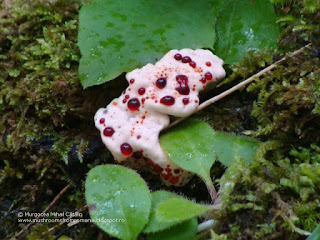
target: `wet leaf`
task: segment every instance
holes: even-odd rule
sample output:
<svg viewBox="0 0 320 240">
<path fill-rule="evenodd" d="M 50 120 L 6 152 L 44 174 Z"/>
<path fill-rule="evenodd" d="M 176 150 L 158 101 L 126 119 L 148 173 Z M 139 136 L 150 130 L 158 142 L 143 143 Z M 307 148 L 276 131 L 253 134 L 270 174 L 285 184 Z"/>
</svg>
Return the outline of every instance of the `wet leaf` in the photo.
<svg viewBox="0 0 320 240">
<path fill-rule="evenodd" d="M 80 12 L 79 19 L 80 23 L 79 27 L 78 42 L 82 54 L 79 71 L 82 84 L 84 88 L 91 86 L 101 84 L 118 76 L 123 72 L 127 72 L 139 67 L 141 67 L 148 63 L 154 63 L 158 60 L 167 52 L 172 49 L 190 48 L 194 49 L 201 48 L 212 48 L 214 43 L 215 36 L 213 19 L 212 14 L 212 1 L 208 0 L 201 0 L 197 1 L 189 0 L 155 0 L 151 1 L 147 0 L 133 0 L 129 1 L 125 0 L 95 0 L 84 5 Z"/>
<path fill-rule="evenodd" d="M 203 178 L 205 182 L 211 182 L 210 175 L 210 170 L 216 158 L 214 150 L 213 141 L 214 133 L 211 127 L 206 123 L 199 120 L 193 119 L 187 119 L 175 127 L 174 127 L 160 137 L 160 142 L 162 147 L 167 154 L 171 161 L 172 161 L 178 165 L 182 168 L 186 170 L 197 174 Z"/>
<path fill-rule="evenodd" d="M 164 201 L 159 204 L 156 211 L 156 217 L 159 222 L 177 223 L 185 221 L 193 218 L 212 210 L 212 207 L 195 203 L 186 199 L 176 199 L 172 198 Z"/>
<path fill-rule="evenodd" d="M 169 229 L 167 229 L 163 231 L 151 234 L 148 235 L 147 240 L 191 240 L 195 239 L 195 236 L 197 232 L 198 222 L 196 218 L 194 218 L 180 224 L 174 226 Z"/>
<path fill-rule="evenodd" d="M 320 238 L 320 224 L 319 224 L 307 239 L 308 240 L 319 240 Z"/>
<path fill-rule="evenodd" d="M 147 186 L 143 179 L 134 171 L 122 166 L 114 165 L 102 165 L 94 168 L 90 171 L 86 180 L 85 189 L 85 193 L 86 201 L 88 205 L 91 218 L 102 230 L 113 236 L 123 240 L 136 239 L 138 235 L 148 221 L 151 205 L 151 195 Z"/>
<path fill-rule="evenodd" d="M 174 224 L 170 223 L 163 223 L 159 222 L 156 218 L 156 211 L 157 207 L 162 201 L 173 198 L 182 198 L 182 197 L 173 193 L 165 191 L 156 191 L 151 194 L 152 202 L 151 210 L 148 223 L 143 231 L 144 232 L 146 233 L 155 232 L 166 229 L 172 226 Z"/>
<path fill-rule="evenodd" d="M 223 8 L 219 13 L 216 23 L 216 36 L 215 53 L 227 63 L 232 64 L 240 61 L 246 54 L 248 50 L 263 50 L 267 48 L 272 48 L 276 46 L 278 37 L 280 32 L 278 24 L 276 22 L 276 17 L 273 6 L 269 0 L 230 0 L 226 1 Z"/>
<path fill-rule="evenodd" d="M 241 158 L 248 163 L 254 161 L 256 151 L 260 143 L 260 142 L 256 140 L 251 138 L 238 136 L 226 133 L 220 132 L 214 132 L 214 147 L 219 161 L 225 165 L 225 166 L 230 167 L 237 159 Z"/>
</svg>

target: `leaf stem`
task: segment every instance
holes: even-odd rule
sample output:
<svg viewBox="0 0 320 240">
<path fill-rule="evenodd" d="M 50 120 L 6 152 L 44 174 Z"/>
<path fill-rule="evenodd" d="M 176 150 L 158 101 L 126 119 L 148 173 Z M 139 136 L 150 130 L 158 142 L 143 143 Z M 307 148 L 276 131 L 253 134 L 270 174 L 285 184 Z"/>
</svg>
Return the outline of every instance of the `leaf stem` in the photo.
<svg viewBox="0 0 320 240">
<path fill-rule="evenodd" d="M 211 198 L 213 203 L 214 203 L 218 196 L 216 190 L 212 181 L 210 177 L 209 179 L 211 180 L 206 180 L 205 183 L 209 192 Z"/>
<path fill-rule="evenodd" d="M 231 88 L 212 98 L 204 102 L 200 105 L 198 107 L 194 112 L 187 116 L 182 118 L 180 118 L 173 122 L 166 128 L 164 129 L 167 129 L 179 123 L 195 113 L 201 110 L 218 101 L 239 89 L 250 83 L 254 80 L 269 72 L 282 63 L 288 59 L 299 54 L 304 50 L 312 44 L 310 43 L 305 46 L 284 57 L 271 65 L 265 68 L 259 72 L 255 74 Z"/>
</svg>

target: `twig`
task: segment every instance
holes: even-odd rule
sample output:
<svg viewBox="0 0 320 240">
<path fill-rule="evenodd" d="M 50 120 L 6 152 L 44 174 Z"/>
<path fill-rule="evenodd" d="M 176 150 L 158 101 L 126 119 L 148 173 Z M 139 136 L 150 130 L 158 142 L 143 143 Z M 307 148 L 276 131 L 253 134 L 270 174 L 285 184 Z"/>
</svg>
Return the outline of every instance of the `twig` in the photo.
<svg viewBox="0 0 320 240">
<path fill-rule="evenodd" d="M 258 78 L 274 69 L 276 66 L 282 63 L 286 60 L 291 57 L 299 54 L 308 47 L 312 45 L 311 44 L 310 42 L 309 44 L 295 51 L 291 54 L 287 56 L 286 56 L 269 66 L 257 73 L 253 75 L 244 81 L 227 90 L 216 96 L 204 102 L 200 105 L 198 107 L 194 112 L 187 116 L 182 118 L 180 118 L 170 124 L 166 129 L 170 128 L 170 127 L 174 126 L 187 118 L 193 114 L 201 110 L 218 101 L 239 89 L 250 83 L 257 78 Z"/>
<path fill-rule="evenodd" d="M 98 235 L 97 240 L 102 240 L 103 238 L 103 233 L 100 231 Z"/>
<path fill-rule="evenodd" d="M 47 207 L 39 216 L 35 218 L 35 220 L 39 219 L 43 214 L 44 213 L 46 213 L 58 200 L 64 193 L 65 192 L 71 187 L 71 184 L 69 184 L 65 186 L 53 200 Z M 36 221 L 32 221 L 34 222 L 30 222 L 26 227 L 16 234 L 11 238 L 9 239 L 12 240 L 19 237 L 21 235 L 32 226 L 34 225 Z"/>
</svg>

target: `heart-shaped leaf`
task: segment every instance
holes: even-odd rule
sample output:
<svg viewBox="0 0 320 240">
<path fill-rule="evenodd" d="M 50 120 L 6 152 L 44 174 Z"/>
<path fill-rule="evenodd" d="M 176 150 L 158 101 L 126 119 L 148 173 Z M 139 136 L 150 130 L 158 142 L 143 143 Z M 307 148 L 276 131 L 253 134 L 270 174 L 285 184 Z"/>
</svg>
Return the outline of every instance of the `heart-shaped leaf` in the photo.
<svg viewBox="0 0 320 240">
<path fill-rule="evenodd" d="M 147 240 L 194 240 L 197 232 L 198 222 L 196 218 L 194 218 L 182 223 L 160 232 L 154 233 L 148 235 Z"/>
<path fill-rule="evenodd" d="M 111 235 L 120 239 L 127 240 L 136 239 L 138 235 L 148 221 L 151 205 L 151 195 L 147 186 L 143 179 L 134 171 L 122 166 L 114 165 L 103 165 L 93 168 L 88 174 L 85 186 L 85 193 L 86 201 L 88 205 L 91 218 L 101 229 Z"/>
<path fill-rule="evenodd" d="M 225 165 L 225 166 L 230 167 L 237 159 L 241 158 L 248 163 L 254 161 L 256 151 L 259 146 L 260 142 L 254 139 L 245 137 L 238 136 L 226 133 L 220 132 L 214 132 L 214 147 L 219 161 Z"/>
<path fill-rule="evenodd" d="M 228 0 L 224 2 L 224 6 L 219 13 L 216 23 L 216 36 L 215 53 L 224 60 L 225 63 L 233 63 L 240 62 L 241 60 L 246 54 L 248 50 L 262 50 L 275 47 L 277 43 L 277 39 L 280 33 L 279 27 L 276 21 L 276 17 L 272 3 L 268 0 Z M 221 9 L 221 4 L 218 4 L 218 9 Z"/>
<path fill-rule="evenodd" d="M 211 0 L 177 0 L 173 1 L 169 0 L 155 0 L 151 1 L 147 0 L 95 0 L 84 5 L 80 11 L 79 20 L 79 27 L 78 42 L 82 55 L 79 68 L 80 78 L 83 87 L 87 87 L 100 84 L 110 80 L 118 76 L 123 72 L 127 72 L 139 67 L 141 67 L 148 63 L 154 63 L 158 60 L 167 52 L 172 49 L 190 48 L 194 49 L 201 48 L 212 48 L 214 43 L 215 35 Z"/>
<path fill-rule="evenodd" d="M 159 222 L 177 223 L 185 221 L 203 214 L 204 213 L 212 210 L 212 206 L 208 206 L 195 203 L 186 199 L 177 199 L 173 198 L 164 201 L 159 204 L 156 211 L 156 217 Z"/>
<path fill-rule="evenodd" d="M 197 174 L 203 178 L 205 182 L 211 182 L 210 174 L 210 170 L 216 158 L 213 143 L 214 133 L 211 127 L 206 123 L 199 120 L 193 119 L 187 119 L 178 125 L 174 127 L 165 133 L 160 137 L 160 142 L 162 147 L 165 151 L 170 159 L 171 160 L 182 168 L 189 171 Z"/>
<path fill-rule="evenodd" d="M 152 201 L 151 210 L 148 223 L 143 231 L 144 232 L 146 233 L 155 232 L 166 229 L 172 226 L 174 224 L 170 223 L 165 223 L 159 222 L 156 218 L 156 210 L 159 204 L 160 203 L 165 200 L 173 198 L 182 198 L 182 197 L 173 193 L 165 191 L 156 191 L 151 194 Z"/>
</svg>

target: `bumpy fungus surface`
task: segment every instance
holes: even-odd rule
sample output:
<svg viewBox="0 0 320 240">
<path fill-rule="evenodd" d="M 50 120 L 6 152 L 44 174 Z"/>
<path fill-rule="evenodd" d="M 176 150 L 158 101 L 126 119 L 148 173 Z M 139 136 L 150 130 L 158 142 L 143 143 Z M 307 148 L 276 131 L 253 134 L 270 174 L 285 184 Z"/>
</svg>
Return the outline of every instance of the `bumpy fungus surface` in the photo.
<svg viewBox="0 0 320 240">
<path fill-rule="evenodd" d="M 106 108 L 102 108 L 98 110 L 94 118 L 96 127 L 100 130 L 102 139 L 104 143 L 112 153 L 116 162 L 122 163 L 128 160 L 132 162 L 142 162 L 150 166 L 155 172 L 159 173 L 164 182 L 169 185 L 183 185 L 191 178 L 191 173 L 185 171 L 170 161 L 161 148 L 159 141 L 159 134 L 162 129 L 169 125 L 170 122 L 168 114 L 179 117 L 187 116 L 196 110 L 199 104 L 199 91 L 204 89 L 207 85 L 224 77 L 223 61 L 207 50 L 199 50 L 184 49 L 180 50 L 172 50 L 165 55 L 161 60 L 154 65 L 148 64 L 140 69 L 136 69 L 126 75 L 129 85 L 119 98 L 114 99 Z"/>
</svg>

